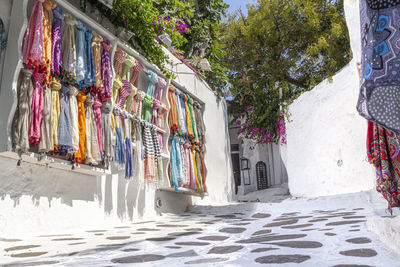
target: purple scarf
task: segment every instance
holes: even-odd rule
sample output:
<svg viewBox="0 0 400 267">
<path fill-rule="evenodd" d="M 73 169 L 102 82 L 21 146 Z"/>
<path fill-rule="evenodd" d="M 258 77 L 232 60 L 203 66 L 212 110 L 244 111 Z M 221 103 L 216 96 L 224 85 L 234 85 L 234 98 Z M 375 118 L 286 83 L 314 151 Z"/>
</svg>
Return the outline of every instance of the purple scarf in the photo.
<svg viewBox="0 0 400 267">
<path fill-rule="evenodd" d="M 61 72 L 62 66 L 62 56 L 61 52 L 62 52 L 61 48 L 62 40 L 62 21 L 64 17 L 64 13 L 62 9 L 60 7 L 56 7 L 53 11 L 53 15 L 52 32 L 52 56 L 53 56 L 51 64 L 51 71 L 57 73 Z"/>
<path fill-rule="evenodd" d="M 112 94 L 112 82 L 111 63 L 109 51 L 110 49 L 110 42 L 109 40 L 105 40 L 101 42 L 103 49 L 101 57 L 101 72 L 103 84 L 104 87 L 100 93 L 101 98 L 103 103 L 104 102 L 108 100 L 107 99 L 111 98 Z"/>
</svg>

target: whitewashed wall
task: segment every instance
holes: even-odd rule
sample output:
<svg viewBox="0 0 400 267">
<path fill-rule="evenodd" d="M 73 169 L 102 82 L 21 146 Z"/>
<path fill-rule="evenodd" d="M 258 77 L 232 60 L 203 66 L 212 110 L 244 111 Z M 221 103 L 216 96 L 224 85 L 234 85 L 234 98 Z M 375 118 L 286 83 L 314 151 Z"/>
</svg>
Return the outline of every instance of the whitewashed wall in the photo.
<svg viewBox="0 0 400 267">
<path fill-rule="evenodd" d="M 356 106 L 359 89 L 359 83 L 356 65 L 360 58 L 360 37 L 359 4 L 358 0 L 344 0 L 346 20 L 349 31 L 353 53 L 353 60 L 335 75 L 331 83 L 326 80 L 310 91 L 300 96 L 290 107 L 293 122 L 288 124 L 288 141 L 286 158 L 289 181 L 289 190 L 292 195 L 310 197 L 356 192 L 373 189 L 374 183 L 374 170 L 366 160 L 366 143 L 367 124 L 366 120 L 359 116 L 356 110 Z"/>
<path fill-rule="evenodd" d="M 57 232 L 70 229 L 82 229 L 144 218 L 149 218 L 157 215 L 160 211 L 181 212 L 193 203 L 201 204 L 224 203 L 231 199 L 232 193 L 232 172 L 231 168 L 227 122 L 226 102 L 219 100 L 203 81 L 195 76 L 191 70 L 181 64 L 168 67 L 179 72 L 184 72 L 190 74 L 177 74 L 176 81 L 199 97 L 205 103 L 204 118 L 207 131 L 207 151 L 205 155 L 205 162 L 207 169 L 207 186 L 210 194 L 203 199 L 167 192 L 158 192 L 150 185 L 145 185 L 142 178 L 126 181 L 124 177 L 124 170 L 120 170 L 114 165 L 112 175 L 98 176 L 90 176 L 24 162 L 20 168 L 16 166 L 16 160 L 11 159 L 0 156 L 0 237 L 16 236 L 34 232 Z M 10 1 L 0 1 L 0 10 L 10 9 Z M 2 100 L 12 102 L 12 93 L 2 94 L 11 88 L 0 88 L 1 95 L 6 95 L 11 98 Z M 156 208 L 155 203 L 158 199 L 162 199 L 162 209 Z M 179 63 L 179 61 L 167 51 L 174 63 Z M 17 56 L 17 47 L 10 47 L 11 51 Z M 9 38 L 18 38 L 18 32 Z M 6 125 L 7 121 L 2 121 L 1 125 Z M 2 120 L 8 117 L 6 113 Z M 4 144 L 6 140 L 0 140 Z"/>
</svg>

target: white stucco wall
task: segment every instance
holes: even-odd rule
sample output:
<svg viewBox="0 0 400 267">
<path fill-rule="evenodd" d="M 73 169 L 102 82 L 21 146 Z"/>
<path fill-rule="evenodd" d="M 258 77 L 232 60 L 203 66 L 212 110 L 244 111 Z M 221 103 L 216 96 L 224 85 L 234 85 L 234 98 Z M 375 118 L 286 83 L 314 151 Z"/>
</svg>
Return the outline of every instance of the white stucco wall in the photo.
<svg viewBox="0 0 400 267">
<path fill-rule="evenodd" d="M 351 47 L 353 51 L 353 60 L 335 75 L 332 82 L 324 81 L 312 90 L 301 95 L 290 107 L 293 122 L 288 124 L 287 135 L 288 142 L 286 158 L 290 193 L 295 196 L 302 196 L 311 197 L 347 193 L 373 189 L 374 185 L 374 170 L 366 160 L 366 143 L 367 124 L 366 120 L 359 116 L 356 110 L 356 106 L 359 89 L 359 83 L 356 65 L 360 58 L 360 36 L 359 5 L 358 0 L 344 0 L 346 20 L 351 40 Z"/>
<path fill-rule="evenodd" d="M 159 211 L 180 212 L 185 210 L 192 203 L 202 204 L 219 203 L 225 203 L 231 199 L 232 193 L 232 174 L 230 158 L 226 104 L 223 100 L 219 100 L 203 81 L 194 75 L 192 70 L 181 64 L 168 67 L 184 74 L 177 74 L 176 81 L 201 99 L 205 104 L 204 115 L 207 142 L 206 146 L 205 161 L 207 172 L 207 179 L 206 183 L 209 194 L 204 199 L 168 192 L 158 192 L 153 186 L 144 184 L 142 175 L 129 181 L 125 180 L 124 170 L 119 170 L 114 166 L 110 175 L 98 176 L 90 176 L 24 162 L 20 168 L 16 166 L 16 160 L 0 157 L 0 213 L 0 237 L 15 236 L 36 232 L 57 232 L 69 229 L 81 229 L 143 218 L 149 218 L 157 215 Z M 156 209 L 155 203 L 157 199 L 162 199 L 162 209 Z M 167 51 L 174 63 L 180 62 Z M 14 46 L 12 52 L 17 56 L 17 50 Z M 0 11 L 3 7 L 3 2 L 0 2 Z M 10 90 L 10 88 L 0 88 L 0 90 Z"/>
</svg>

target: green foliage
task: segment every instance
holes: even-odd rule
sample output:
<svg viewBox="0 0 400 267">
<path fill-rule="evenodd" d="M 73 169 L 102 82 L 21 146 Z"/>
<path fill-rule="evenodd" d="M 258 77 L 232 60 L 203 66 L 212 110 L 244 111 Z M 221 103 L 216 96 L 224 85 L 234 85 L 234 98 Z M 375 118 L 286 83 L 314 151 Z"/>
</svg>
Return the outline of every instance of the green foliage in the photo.
<svg viewBox="0 0 400 267">
<path fill-rule="evenodd" d="M 235 118 L 246 117 L 246 122 L 242 127 L 246 136 L 252 136 L 251 129 L 262 129 L 270 133 L 272 142 L 277 142 L 280 136 L 277 122 L 282 121 L 281 106 L 286 107 L 291 101 L 323 80 L 330 77 L 350 61 L 352 56 L 349 41 L 348 33 L 344 17 L 343 0 L 258 0 L 256 4 L 249 6 L 247 17 L 237 13 L 230 16 L 228 22 L 220 26 L 223 32 L 222 41 L 226 54 L 223 65 L 231 70 L 229 76 L 231 84 L 230 94 L 233 98 L 230 109 Z M 253 107 L 251 112 L 245 112 L 249 107 Z M 259 138 L 258 134 L 255 139 Z"/>
<path fill-rule="evenodd" d="M 210 62 L 212 71 L 208 72 L 201 72 L 200 74 L 219 95 L 222 95 L 228 81 L 226 73 L 227 69 L 221 66 L 220 62 L 224 56 L 224 52 L 221 48 L 219 41 L 219 26 L 221 19 L 225 16 L 228 5 L 221 0 L 114 0 L 113 8 L 111 12 L 106 8 L 102 8 L 100 2 L 96 0 L 88 0 L 99 7 L 103 14 L 110 18 L 113 23 L 126 28 L 135 34 L 130 41 L 132 46 L 134 47 L 146 56 L 148 60 L 157 65 L 169 78 L 173 75 L 164 68 L 168 58 L 163 52 L 160 44 L 156 40 L 160 30 L 169 34 L 171 38 L 174 49 L 188 59 L 199 58 L 207 58 Z M 181 22 L 188 25 L 187 31 L 182 31 L 177 30 Z M 86 0 L 82 0 L 82 9 L 86 6 Z"/>
</svg>

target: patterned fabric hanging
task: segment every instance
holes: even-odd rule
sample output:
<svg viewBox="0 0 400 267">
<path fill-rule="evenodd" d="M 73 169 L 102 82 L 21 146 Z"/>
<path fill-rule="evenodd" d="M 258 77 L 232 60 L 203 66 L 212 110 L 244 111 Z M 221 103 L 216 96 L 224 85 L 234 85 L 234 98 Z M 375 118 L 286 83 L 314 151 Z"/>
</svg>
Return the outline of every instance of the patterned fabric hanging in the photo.
<svg viewBox="0 0 400 267">
<path fill-rule="evenodd" d="M 75 43 L 75 28 L 76 20 L 69 14 L 64 15 L 64 21 L 62 37 L 62 59 L 63 69 L 70 75 L 75 76 L 76 72 L 76 59 L 77 53 Z"/>
<path fill-rule="evenodd" d="M 137 111 L 137 106 L 136 99 L 135 97 L 137 93 L 137 89 L 134 85 L 130 84 L 130 89 L 131 93 L 130 94 L 127 98 L 126 103 L 126 110 L 130 113 L 135 114 Z"/>
<path fill-rule="evenodd" d="M 43 8 L 42 3 L 46 0 L 38 0 L 35 4 L 32 11 L 24 38 L 24 41 L 22 51 L 22 56 L 24 64 L 32 63 L 34 65 L 42 65 L 43 61 L 43 16 L 44 16 L 43 12 Z"/>
<path fill-rule="evenodd" d="M 123 63 L 125 62 L 126 58 L 126 52 L 125 52 L 119 48 L 118 48 L 114 55 L 114 67 L 115 73 L 119 75 L 120 76 L 122 76 L 122 71 Z"/>
<path fill-rule="evenodd" d="M 78 117 L 79 137 L 79 149 L 77 153 L 75 154 L 75 158 L 77 163 L 85 163 L 85 152 L 86 132 L 86 125 L 85 106 L 84 104 L 86 100 L 86 95 L 83 91 L 79 91 L 77 95 L 78 109 Z"/>
<path fill-rule="evenodd" d="M 67 85 L 62 85 L 60 92 L 60 113 L 58 129 L 58 150 L 61 155 L 66 155 L 72 146 L 71 125 L 71 121 L 69 108 L 69 104 L 68 93 L 70 89 Z"/>
<path fill-rule="evenodd" d="M 117 103 L 117 99 L 118 93 L 120 88 L 124 85 L 120 76 L 118 75 L 116 75 L 114 81 L 112 92 L 113 100 L 114 103 Z"/>
<path fill-rule="evenodd" d="M 154 146 L 154 153 L 155 167 L 156 173 L 155 178 L 156 182 L 160 182 L 163 176 L 163 171 L 162 169 L 163 167 L 161 155 L 161 151 L 157 136 L 157 132 L 153 127 L 151 130 L 153 144 Z"/>
<path fill-rule="evenodd" d="M 59 7 L 56 7 L 53 11 L 52 35 L 52 49 L 51 51 L 52 55 L 51 68 L 51 72 L 59 74 L 62 70 L 63 65 L 62 58 L 62 22 L 64 18 L 64 14 L 63 10 Z"/>
<path fill-rule="evenodd" d="M 123 109 L 126 98 L 130 95 L 131 91 L 130 89 L 130 85 L 129 81 L 125 80 L 122 80 L 123 84 L 123 85 L 119 90 L 119 95 L 118 102 L 116 106 L 120 108 L 121 109 Z"/>
<path fill-rule="evenodd" d="M 142 72 L 144 68 L 142 64 L 136 59 L 136 63 L 132 71 L 131 80 L 130 78 L 130 83 L 134 85 L 137 89 L 138 86 L 140 74 L 140 72 Z"/>
<path fill-rule="evenodd" d="M 185 117 L 185 108 L 183 100 L 183 93 L 176 89 L 175 91 L 176 99 L 176 103 L 178 119 L 179 130 L 183 136 L 187 135 L 187 131 Z"/>
<path fill-rule="evenodd" d="M 196 127 L 197 131 L 198 139 L 199 144 L 203 147 L 206 141 L 205 138 L 205 127 L 204 123 L 201 109 L 201 105 L 197 102 L 194 102 L 193 108 L 194 106 L 194 111 L 196 119 Z"/>
<path fill-rule="evenodd" d="M 108 40 L 104 40 L 101 44 L 103 48 L 101 58 L 101 75 L 104 88 L 101 90 L 100 94 L 102 101 L 102 102 L 106 102 L 107 100 L 108 99 L 112 97 L 112 78 L 111 63 L 109 51 L 110 49 L 110 41 Z"/>
<path fill-rule="evenodd" d="M 142 141 L 142 128 L 139 122 L 135 120 L 134 126 L 135 132 L 135 145 L 136 143 L 135 149 L 133 163 L 134 163 L 133 172 L 133 176 L 135 177 L 139 177 L 139 174 L 142 157 L 141 153 Z"/>
<path fill-rule="evenodd" d="M 189 99 L 187 94 L 184 94 L 183 99 L 185 107 L 185 118 L 187 129 L 187 134 L 191 140 L 192 139 L 194 138 L 194 134 L 193 130 L 191 114 L 189 104 Z"/>
<path fill-rule="evenodd" d="M 140 118 L 142 117 L 143 102 L 145 97 L 146 97 L 146 93 L 145 93 L 142 91 L 138 91 L 135 97 L 137 105 L 137 111 L 136 116 Z"/>
<path fill-rule="evenodd" d="M 52 135 L 53 147 L 56 147 L 58 144 L 58 128 L 60 112 L 59 93 L 61 89 L 61 83 L 55 78 L 53 78 L 50 88 L 51 88 L 51 129 Z"/>
<path fill-rule="evenodd" d="M 200 152 L 197 148 L 194 153 L 195 153 L 195 158 L 196 170 L 197 178 L 199 185 L 199 191 L 202 196 L 205 192 L 205 180 L 202 174 L 202 168 L 200 154 Z"/>
<path fill-rule="evenodd" d="M 201 150 L 199 150 L 200 161 L 201 165 L 201 170 L 203 185 L 203 189 L 205 193 L 207 192 L 206 181 L 206 170 L 203 157 L 203 154 Z"/>
<path fill-rule="evenodd" d="M 368 124 L 367 147 L 367 153 L 369 162 L 375 166 L 376 171 L 377 191 L 381 193 L 388 203 L 388 208 L 391 213 L 393 207 L 400 207 L 400 185 L 399 181 L 400 177 L 400 139 L 399 135 L 392 131 L 386 129 L 376 123 L 369 121 Z"/>
<path fill-rule="evenodd" d="M 33 89 L 31 107 L 31 115 L 29 135 L 29 141 L 31 146 L 35 146 L 39 145 L 41 134 L 42 113 L 43 107 L 43 84 L 45 80 L 45 74 L 36 71 L 32 74 L 33 84 Z"/>
<path fill-rule="evenodd" d="M 15 141 L 16 146 L 15 147 L 17 153 L 20 157 L 24 153 L 28 152 L 29 148 L 29 138 L 30 116 L 30 105 L 32 98 L 33 90 L 32 77 L 33 71 L 25 68 L 21 70 L 18 89 L 18 112 L 17 127 L 14 131 Z"/>
<path fill-rule="evenodd" d="M 196 117 L 194 112 L 193 105 L 194 102 L 192 98 L 190 98 L 189 101 L 189 108 L 192 122 L 193 132 L 194 133 L 193 140 L 194 143 L 198 144 L 198 137 L 196 123 Z"/>
<path fill-rule="evenodd" d="M 400 23 L 399 16 L 400 2 L 396 0 L 370 0 L 366 1 L 359 1 L 360 5 L 361 35 L 361 65 L 360 90 L 357 109 L 361 116 L 369 120 L 373 121 L 390 130 L 400 133 L 400 96 L 398 93 L 400 89 L 400 76 L 398 71 L 400 56 L 398 44 L 400 31 Z"/>
</svg>

